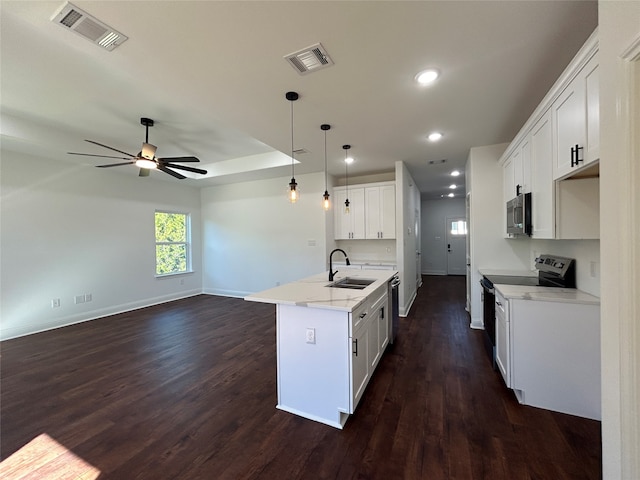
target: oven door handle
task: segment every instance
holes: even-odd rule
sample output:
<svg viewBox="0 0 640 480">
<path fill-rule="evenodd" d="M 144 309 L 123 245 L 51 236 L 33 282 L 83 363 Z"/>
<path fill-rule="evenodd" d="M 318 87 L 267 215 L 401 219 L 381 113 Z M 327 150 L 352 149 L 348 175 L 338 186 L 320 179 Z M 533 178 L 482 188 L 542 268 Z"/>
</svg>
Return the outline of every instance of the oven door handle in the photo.
<svg viewBox="0 0 640 480">
<path fill-rule="evenodd" d="M 495 289 L 493 286 L 489 287 L 489 285 L 485 282 L 484 278 L 479 281 L 479 282 L 482 288 L 486 291 L 491 294 L 493 294 L 495 293 Z"/>
</svg>

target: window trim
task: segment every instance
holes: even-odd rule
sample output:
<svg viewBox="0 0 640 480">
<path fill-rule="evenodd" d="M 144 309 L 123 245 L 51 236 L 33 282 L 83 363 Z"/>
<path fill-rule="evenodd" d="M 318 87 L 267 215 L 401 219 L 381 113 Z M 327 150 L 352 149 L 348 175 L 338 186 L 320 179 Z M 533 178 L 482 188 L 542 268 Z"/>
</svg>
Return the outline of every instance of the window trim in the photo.
<svg viewBox="0 0 640 480">
<path fill-rule="evenodd" d="M 191 217 L 191 213 L 187 212 L 170 210 L 164 210 L 156 209 L 154 213 L 154 276 L 157 278 L 164 278 L 193 273 L 192 262 Z M 159 213 L 166 214 L 181 215 L 185 215 L 185 242 L 157 242 L 155 227 L 156 214 Z M 186 269 L 183 271 L 179 271 L 164 273 L 157 273 L 158 260 L 157 253 L 157 245 L 185 245 L 186 255 Z"/>
</svg>

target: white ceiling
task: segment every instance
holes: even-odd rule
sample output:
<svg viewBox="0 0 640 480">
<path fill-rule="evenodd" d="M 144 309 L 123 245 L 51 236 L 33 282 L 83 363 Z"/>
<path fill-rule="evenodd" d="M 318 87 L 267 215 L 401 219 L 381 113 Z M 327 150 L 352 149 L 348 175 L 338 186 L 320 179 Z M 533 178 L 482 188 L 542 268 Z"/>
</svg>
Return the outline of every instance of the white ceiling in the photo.
<svg viewBox="0 0 640 480">
<path fill-rule="evenodd" d="M 111 53 L 49 21 L 63 1 L 0 1 L 2 148 L 37 154 L 56 161 L 92 166 L 110 161 L 66 154 L 70 151 L 109 155 L 108 151 L 82 141 L 87 138 L 136 154 L 145 136 L 139 117 L 150 117 L 157 123 L 148 134 L 160 157 L 194 155 L 201 159 L 203 167 L 226 174 L 181 182 L 200 186 L 290 175 L 290 165 L 237 174 L 229 164 L 249 164 L 252 155 L 291 151 L 290 106 L 284 92 L 297 91 L 301 98 L 294 104 L 295 146 L 309 151 L 297 157 L 296 174 L 324 171 L 324 138 L 321 123 L 333 125 L 327 136 L 329 174 L 344 175 L 344 143 L 349 143 L 356 162 L 349 167 L 349 177 L 393 171 L 395 160 L 405 161 L 424 198 L 441 197 L 451 182 L 448 173 L 455 168 L 463 170 L 470 147 L 509 142 L 598 23 L 596 1 L 256 1 L 74 1 L 77 6 L 130 38 Z M 320 41 L 336 65 L 301 77 L 282 57 Z M 442 77 L 431 87 L 419 87 L 414 81 L 415 74 L 426 67 L 439 68 Z M 160 172 L 139 181 L 181 181 Z M 439 143 L 429 143 L 424 137 L 435 129 L 445 134 Z M 109 170 L 137 176 L 136 167 L 124 166 Z M 444 165 L 428 166 L 428 161 L 446 159 Z"/>
</svg>

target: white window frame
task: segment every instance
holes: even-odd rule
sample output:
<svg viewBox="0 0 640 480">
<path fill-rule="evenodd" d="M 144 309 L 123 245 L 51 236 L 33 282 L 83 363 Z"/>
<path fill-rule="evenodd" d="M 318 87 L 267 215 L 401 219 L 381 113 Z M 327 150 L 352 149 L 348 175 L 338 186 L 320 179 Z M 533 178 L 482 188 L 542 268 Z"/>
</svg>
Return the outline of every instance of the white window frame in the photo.
<svg viewBox="0 0 640 480">
<path fill-rule="evenodd" d="M 187 273 L 192 273 L 191 242 L 191 215 L 187 212 L 163 210 L 155 210 L 154 215 L 154 222 L 153 226 L 154 230 L 154 259 L 155 257 L 154 266 L 155 277 L 159 278 L 177 275 L 181 275 Z M 163 214 L 180 215 L 184 215 L 185 219 L 185 241 L 177 242 L 157 242 L 155 227 L 156 215 L 160 213 Z M 176 271 L 164 273 L 158 273 L 158 262 L 157 247 L 160 245 L 185 245 L 186 265 L 185 270 Z"/>
</svg>

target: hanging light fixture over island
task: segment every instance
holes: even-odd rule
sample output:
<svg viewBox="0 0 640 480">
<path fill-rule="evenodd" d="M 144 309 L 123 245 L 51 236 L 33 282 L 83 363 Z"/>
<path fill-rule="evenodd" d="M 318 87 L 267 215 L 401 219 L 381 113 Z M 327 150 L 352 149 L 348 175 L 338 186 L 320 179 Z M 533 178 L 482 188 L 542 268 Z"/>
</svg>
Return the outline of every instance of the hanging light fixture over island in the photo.
<svg viewBox="0 0 640 480">
<path fill-rule="evenodd" d="M 296 203 L 299 198 L 299 191 L 297 187 L 297 183 L 295 179 L 294 172 L 294 165 L 295 161 L 294 154 L 294 123 L 293 102 L 297 100 L 299 97 L 298 93 L 290 91 L 286 93 L 285 98 L 290 101 L 291 107 L 291 156 L 292 176 L 291 180 L 289 184 L 288 197 L 290 203 Z"/>
</svg>

